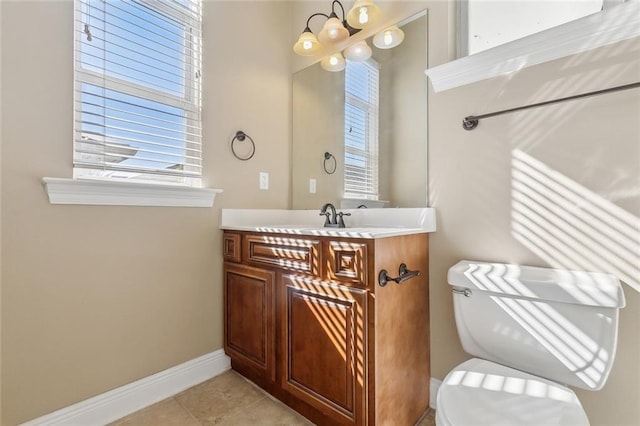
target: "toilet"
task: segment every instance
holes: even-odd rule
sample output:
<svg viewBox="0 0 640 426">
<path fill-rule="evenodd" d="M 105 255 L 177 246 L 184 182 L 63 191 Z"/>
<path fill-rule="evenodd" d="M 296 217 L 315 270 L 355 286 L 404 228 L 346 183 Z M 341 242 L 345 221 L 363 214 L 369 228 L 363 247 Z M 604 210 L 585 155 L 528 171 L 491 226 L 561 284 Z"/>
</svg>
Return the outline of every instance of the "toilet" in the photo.
<svg viewBox="0 0 640 426">
<path fill-rule="evenodd" d="M 588 425 L 589 421 L 579 400 L 570 386 L 591 390 L 600 390 L 605 383 L 613 365 L 617 345 L 618 311 L 626 304 L 620 283 L 614 276 L 607 274 L 463 260 L 448 270 L 448 281 L 452 288 L 456 326 L 464 351 L 473 356 L 449 372 L 438 389 L 436 403 L 436 426 L 489 425 L 495 426 L 504 425 L 522 426 L 529 425 Z"/>
</svg>

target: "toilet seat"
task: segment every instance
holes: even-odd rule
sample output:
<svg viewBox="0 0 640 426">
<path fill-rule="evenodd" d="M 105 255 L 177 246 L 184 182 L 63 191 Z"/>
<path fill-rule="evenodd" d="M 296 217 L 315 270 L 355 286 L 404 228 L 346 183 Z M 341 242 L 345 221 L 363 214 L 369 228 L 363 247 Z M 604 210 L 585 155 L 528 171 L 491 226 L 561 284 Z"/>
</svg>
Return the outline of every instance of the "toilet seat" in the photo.
<svg viewBox="0 0 640 426">
<path fill-rule="evenodd" d="M 445 378 L 438 391 L 436 407 L 436 422 L 437 426 L 490 425 L 494 426 L 505 425 L 521 426 L 530 425 L 589 425 L 588 418 L 574 392 L 569 388 L 558 383 L 489 361 L 473 358 L 457 366 Z"/>
</svg>

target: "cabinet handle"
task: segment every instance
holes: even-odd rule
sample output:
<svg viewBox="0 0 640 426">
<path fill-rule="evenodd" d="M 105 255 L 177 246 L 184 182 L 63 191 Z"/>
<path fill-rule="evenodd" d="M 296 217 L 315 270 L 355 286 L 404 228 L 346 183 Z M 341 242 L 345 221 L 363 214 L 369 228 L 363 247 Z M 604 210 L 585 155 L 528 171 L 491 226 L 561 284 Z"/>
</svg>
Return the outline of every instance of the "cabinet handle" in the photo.
<svg viewBox="0 0 640 426">
<path fill-rule="evenodd" d="M 389 276 L 387 270 L 383 269 L 379 272 L 378 278 L 378 282 L 381 287 L 384 287 L 389 281 L 393 281 L 399 284 L 403 283 L 403 282 L 419 275 L 420 275 L 420 271 L 412 271 L 407 268 L 406 264 L 401 263 L 399 267 L 399 271 L 398 276 L 394 278 Z"/>
</svg>

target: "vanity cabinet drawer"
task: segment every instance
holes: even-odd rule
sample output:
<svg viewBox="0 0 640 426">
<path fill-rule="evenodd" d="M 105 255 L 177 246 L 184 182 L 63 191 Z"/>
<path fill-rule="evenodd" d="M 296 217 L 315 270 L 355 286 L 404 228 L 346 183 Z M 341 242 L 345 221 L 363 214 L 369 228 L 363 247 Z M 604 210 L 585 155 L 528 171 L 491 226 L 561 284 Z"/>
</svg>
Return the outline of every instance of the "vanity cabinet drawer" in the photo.
<svg viewBox="0 0 640 426">
<path fill-rule="evenodd" d="M 241 235 L 233 233 L 225 232 L 223 236 L 223 256 L 224 260 L 237 263 L 241 262 Z"/>
<path fill-rule="evenodd" d="M 368 255 L 369 251 L 366 243 L 343 241 L 328 241 L 327 244 L 327 280 L 348 284 L 353 284 L 365 287 L 367 286 Z"/>
<path fill-rule="evenodd" d="M 320 276 L 321 254 L 321 244 L 320 240 L 276 237 L 261 235 L 247 235 L 244 240 L 244 252 L 245 260 L 249 262 L 302 272 L 316 276 Z"/>
</svg>

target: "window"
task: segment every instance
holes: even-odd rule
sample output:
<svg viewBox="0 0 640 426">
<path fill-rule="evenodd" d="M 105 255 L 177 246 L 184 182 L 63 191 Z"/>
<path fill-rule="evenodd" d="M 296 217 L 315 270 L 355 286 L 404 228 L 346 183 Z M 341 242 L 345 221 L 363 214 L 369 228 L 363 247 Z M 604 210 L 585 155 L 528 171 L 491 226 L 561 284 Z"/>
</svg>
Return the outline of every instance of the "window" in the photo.
<svg viewBox="0 0 640 426">
<path fill-rule="evenodd" d="M 86 178 L 164 183 L 176 183 L 200 187 L 201 169 L 201 101 L 200 97 L 201 41 L 201 5 L 199 0 L 75 0 L 75 11 L 74 166 L 74 178 Z"/>
<path fill-rule="evenodd" d="M 345 134 L 344 186 L 345 198 L 356 198 L 378 200 L 378 135 L 379 87 L 379 65 L 374 61 L 370 60 L 366 62 L 357 62 L 347 61 L 345 76 Z"/>
<path fill-rule="evenodd" d="M 603 0 L 559 1 L 539 1 L 535 2 L 521 1 L 503 1 L 465 0 L 460 3 L 460 29 L 462 33 L 460 39 L 460 56 L 470 55 L 577 19 L 601 11 L 603 7 Z"/>
<path fill-rule="evenodd" d="M 427 73 L 435 92 L 446 90 L 483 80 L 519 71 L 525 68 L 573 55 L 634 38 L 640 36 L 640 3 L 636 0 L 625 1 L 609 0 L 604 2 L 602 11 L 529 35 L 478 53 L 427 69 Z"/>
</svg>

